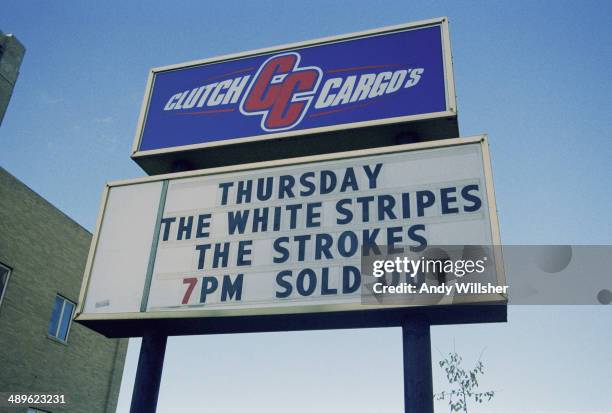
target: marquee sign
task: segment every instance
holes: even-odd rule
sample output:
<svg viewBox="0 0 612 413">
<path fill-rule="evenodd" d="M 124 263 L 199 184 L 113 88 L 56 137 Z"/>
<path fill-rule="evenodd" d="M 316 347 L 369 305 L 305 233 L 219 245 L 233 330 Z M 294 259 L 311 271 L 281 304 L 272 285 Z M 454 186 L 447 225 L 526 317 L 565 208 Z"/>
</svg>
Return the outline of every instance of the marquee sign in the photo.
<svg viewBox="0 0 612 413">
<path fill-rule="evenodd" d="M 365 244 L 389 245 L 395 243 L 420 248 L 429 245 L 499 245 L 499 239 L 486 136 L 352 152 L 199 171 L 111 183 L 105 191 L 102 208 L 87 267 L 77 320 L 87 322 L 124 320 L 168 319 L 174 318 L 207 320 L 249 317 L 259 319 L 275 315 L 382 311 L 387 307 L 363 302 L 364 285 L 361 270 L 361 247 Z M 502 296 L 480 296 L 470 302 L 498 302 Z M 494 271 L 491 280 L 496 285 L 504 282 L 502 273 Z M 215 331 L 215 325 L 204 322 L 204 330 Z"/>
<path fill-rule="evenodd" d="M 134 159 L 153 155 L 300 135 L 327 132 L 338 130 L 457 116 L 446 18 L 407 25 L 397 26 L 364 32 L 153 69 L 150 74 L 133 150 Z"/>
</svg>

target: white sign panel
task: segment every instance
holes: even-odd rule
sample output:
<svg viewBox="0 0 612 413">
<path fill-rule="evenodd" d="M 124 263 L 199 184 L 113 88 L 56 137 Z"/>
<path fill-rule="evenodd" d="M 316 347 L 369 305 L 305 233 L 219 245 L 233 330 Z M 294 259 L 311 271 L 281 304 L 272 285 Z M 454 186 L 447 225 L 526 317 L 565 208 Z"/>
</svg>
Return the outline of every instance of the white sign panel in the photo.
<svg viewBox="0 0 612 413">
<path fill-rule="evenodd" d="M 204 316 L 254 315 L 332 311 L 376 308 L 362 304 L 361 249 L 364 244 L 412 246 L 416 249 L 431 245 L 488 245 L 499 244 L 486 137 L 476 137 L 291 160 L 220 169 L 209 172 L 192 172 L 111 184 L 107 189 L 98 229 L 94 240 L 81 300 L 80 317 L 84 319 L 91 315 L 98 317 L 166 317 L 169 312 L 184 312 L 187 317 Z"/>
</svg>

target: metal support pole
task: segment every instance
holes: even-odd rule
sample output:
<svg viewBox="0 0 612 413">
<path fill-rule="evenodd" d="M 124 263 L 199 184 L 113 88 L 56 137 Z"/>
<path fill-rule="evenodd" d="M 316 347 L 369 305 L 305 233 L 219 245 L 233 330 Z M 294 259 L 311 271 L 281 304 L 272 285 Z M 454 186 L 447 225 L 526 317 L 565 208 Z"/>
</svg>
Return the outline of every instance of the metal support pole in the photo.
<svg viewBox="0 0 612 413">
<path fill-rule="evenodd" d="M 136 377 L 131 402 L 130 413 L 155 413 L 157 405 L 159 391 L 167 340 L 167 336 L 163 335 L 143 335 L 137 368 Z"/>
<path fill-rule="evenodd" d="M 433 413 L 433 394 L 432 371 L 430 327 L 429 321 L 422 319 L 406 321 L 402 326 L 404 382 L 404 403 L 405 413 Z"/>
</svg>

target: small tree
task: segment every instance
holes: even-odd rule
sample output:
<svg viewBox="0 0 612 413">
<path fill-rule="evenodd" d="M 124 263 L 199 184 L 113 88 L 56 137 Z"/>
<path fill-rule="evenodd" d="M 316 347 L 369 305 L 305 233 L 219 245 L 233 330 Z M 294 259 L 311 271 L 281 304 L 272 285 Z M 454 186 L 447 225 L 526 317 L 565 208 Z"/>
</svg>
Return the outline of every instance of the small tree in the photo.
<svg viewBox="0 0 612 413">
<path fill-rule="evenodd" d="M 484 375 L 484 366 L 480 358 L 475 367 L 471 370 L 466 371 L 462 365 L 462 357 L 456 351 L 451 352 L 439 362 L 439 366 L 444 370 L 451 389 L 434 395 L 435 400 L 448 400 L 450 412 L 457 412 L 461 411 L 468 413 L 468 401 L 473 401 L 477 403 L 482 403 L 485 401 L 490 401 L 494 396 L 494 391 L 478 392 L 477 390 L 479 385 L 478 380 L 478 375 Z"/>
</svg>

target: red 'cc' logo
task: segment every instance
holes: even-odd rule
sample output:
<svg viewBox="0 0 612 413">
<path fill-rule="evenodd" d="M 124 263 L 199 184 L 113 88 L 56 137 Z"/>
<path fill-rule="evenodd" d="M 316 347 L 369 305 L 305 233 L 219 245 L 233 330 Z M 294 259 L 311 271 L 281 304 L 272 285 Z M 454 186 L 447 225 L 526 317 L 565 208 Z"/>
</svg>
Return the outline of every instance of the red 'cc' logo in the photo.
<svg viewBox="0 0 612 413">
<path fill-rule="evenodd" d="M 246 115 L 262 115 L 261 126 L 264 131 L 279 131 L 293 128 L 302 120 L 313 98 L 322 77 L 322 70 L 317 67 L 299 67 L 300 57 L 298 53 L 291 52 L 269 58 L 259 69 L 252 81 L 240 105 L 240 112 Z"/>
</svg>

